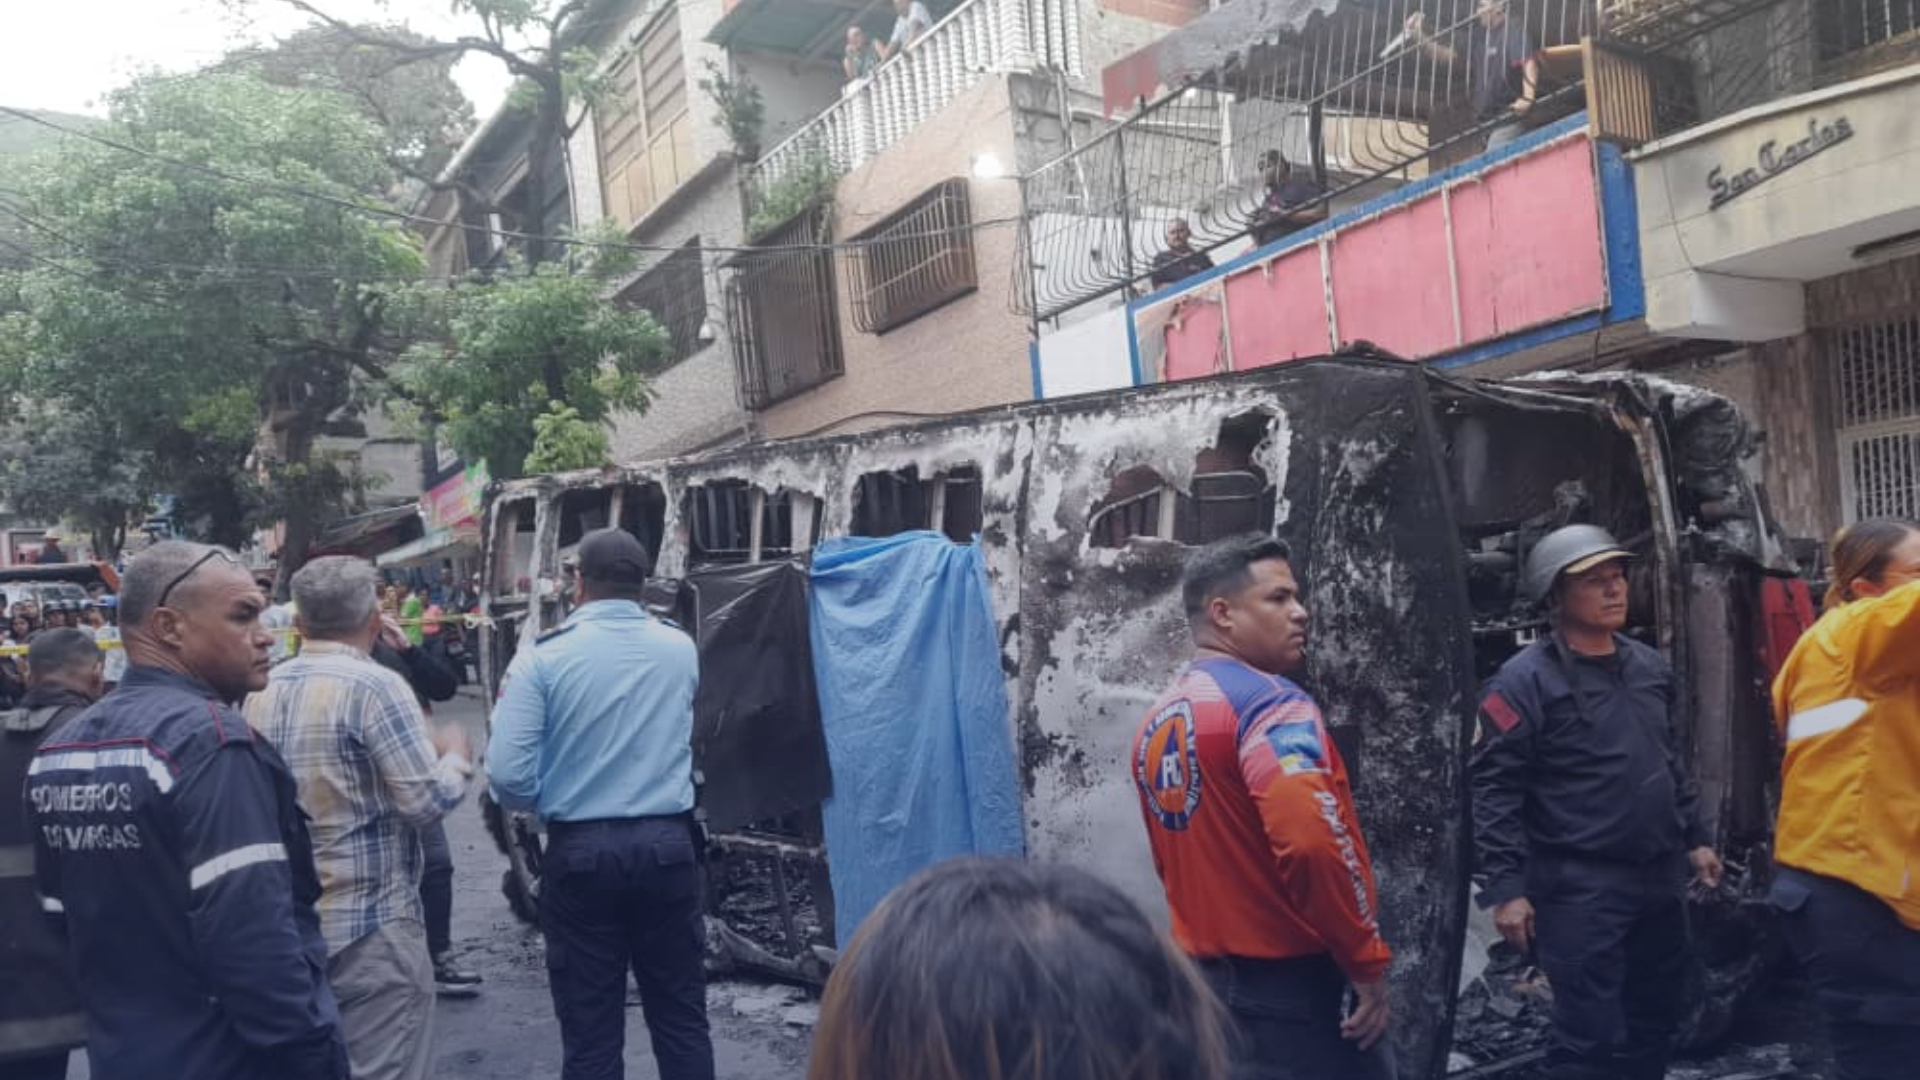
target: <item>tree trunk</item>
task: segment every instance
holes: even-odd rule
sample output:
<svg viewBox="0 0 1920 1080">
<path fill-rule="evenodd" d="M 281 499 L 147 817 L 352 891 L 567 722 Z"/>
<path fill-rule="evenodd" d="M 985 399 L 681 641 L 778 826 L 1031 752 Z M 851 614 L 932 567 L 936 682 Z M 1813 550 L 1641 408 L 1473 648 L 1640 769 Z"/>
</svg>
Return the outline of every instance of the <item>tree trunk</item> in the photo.
<svg viewBox="0 0 1920 1080">
<path fill-rule="evenodd" d="M 526 217 L 520 229 L 526 235 L 525 256 L 529 269 L 554 260 L 558 254 L 558 246 L 546 240 L 545 209 L 553 193 L 548 190 L 546 170 L 542 163 L 561 159 L 565 127 L 565 97 L 557 67 L 550 82 L 543 80 L 529 137 L 528 164 L 525 182 L 526 200 Z"/>
<path fill-rule="evenodd" d="M 304 566 L 318 529 L 317 517 L 320 509 L 311 498 L 300 497 L 287 500 L 282 520 L 283 534 L 278 560 L 273 599 L 284 603 L 290 595 L 290 578 Z M 304 409 L 285 428 L 285 462 L 290 465 L 309 464 L 319 421 Z"/>
</svg>

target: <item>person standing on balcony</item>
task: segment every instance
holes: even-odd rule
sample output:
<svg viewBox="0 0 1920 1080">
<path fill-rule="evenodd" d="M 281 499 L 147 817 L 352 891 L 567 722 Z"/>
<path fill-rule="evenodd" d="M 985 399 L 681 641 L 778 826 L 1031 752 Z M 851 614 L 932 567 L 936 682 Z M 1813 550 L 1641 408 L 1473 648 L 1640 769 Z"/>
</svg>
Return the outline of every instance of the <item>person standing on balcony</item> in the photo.
<svg viewBox="0 0 1920 1080">
<path fill-rule="evenodd" d="M 1165 233 L 1168 248 L 1155 255 L 1151 265 L 1150 280 L 1155 288 L 1164 288 L 1213 268 L 1214 264 L 1210 257 L 1192 246 L 1190 225 L 1186 218 L 1174 218 L 1168 223 Z"/>
<path fill-rule="evenodd" d="M 1771 897 L 1787 944 L 1806 969 L 1830 1028 L 1838 1080 L 1883 1080 L 1913 1076 L 1920 1056 L 1920 894 L 1910 887 L 1911 868 L 1920 864 L 1920 836 L 1915 830 L 1916 763 L 1920 758 L 1920 522 L 1884 518 L 1857 522 L 1834 539 L 1827 612 L 1796 644 L 1773 686 L 1775 712 L 1785 745 Z"/>
<path fill-rule="evenodd" d="M 874 43 L 869 39 L 861 26 L 854 24 L 847 28 L 845 49 L 842 62 L 843 72 L 848 82 L 856 82 L 869 77 L 882 61 Z"/>
<path fill-rule="evenodd" d="M 1528 600 L 1545 607 L 1552 630 L 1507 660 L 1482 690 L 1471 767 L 1473 829 L 1483 886 L 1478 903 L 1493 909 L 1495 926 L 1514 951 L 1533 951 L 1551 983 L 1553 1030 L 1547 1060 L 1550 1080 L 1658 1080 L 1665 1076 L 1691 959 L 1684 880 L 1718 890 L 1724 872 L 1699 811 L 1698 789 L 1674 749 L 1687 698 L 1661 653 L 1622 634 L 1629 616 L 1628 551 L 1600 527 L 1576 523 L 1547 534 L 1528 553 L 1522 581 Z"/>
<path fill-rule="evenodd" d="M 923 0 L 893 0 L 893 6 L 896 12 L 896 19 L 889 42 L 878 44 L 877 49 L 882 61 L 890 60 L 902 51 L 912 46 L 933 28 L 933 17 Z"/>
<path fill-rule="evenodd" d="M 1522 26 L 1509 19 L 1508 0 L 1478 0 L 1475 26 L 1468 30 L 1465 47 L 1469 63 L 1468 78 L 1476 123 L 1495 125 L 1488 135 L 1485 150 L 1490 151 L 1510 143 L 1525 133 L 1527 118 L 1536 100 L 1541 73 L 1538 45 Z M 1461 59 L 1460 51 L 1426 36 L 1424 13 L 1416 11 L 1406 21 L 1407 40 L 1438 62 L 1450 65 Z"/>
<path fill-rule="evenodd" d="M 1323 189 L 1309 178 L 1298 175 L 1284 156 L 1277 150 L 1268 150 L 1260 160 L 1264 189 L 1263 202 L 1254 217 L 1251 233 L 1255 246 L 1261 246 L 1326 219 L 1326 206 L 1319 202 L 1325 194 Z"/>
</svg>

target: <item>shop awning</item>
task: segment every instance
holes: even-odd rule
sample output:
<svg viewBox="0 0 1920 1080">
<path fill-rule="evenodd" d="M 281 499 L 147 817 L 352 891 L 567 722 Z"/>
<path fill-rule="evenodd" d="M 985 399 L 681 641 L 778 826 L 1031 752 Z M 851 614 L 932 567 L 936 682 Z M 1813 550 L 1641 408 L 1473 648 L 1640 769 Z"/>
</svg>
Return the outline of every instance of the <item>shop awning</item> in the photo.
<svg viewBox="0 0 1920 1080">
<path fill-rule="evenodd" d="M 310 557 L 331 554 L 351 554 L 369 556 L 396 546 L 420 535 L 424 530 L 417 505 L 412 502 L 403 505 L 370 511 L 336 520 L 323 528 L 310 547 Z"/>
<path fill-rule="evenodd" d="M 433 565 L 445 560 L 473 557 L 480 553 L 480 535 L 478 527 L 434 530 L 415 540 L 379 555 L 375 561 L 379 568 L 395 568 Z"/>
</svg>

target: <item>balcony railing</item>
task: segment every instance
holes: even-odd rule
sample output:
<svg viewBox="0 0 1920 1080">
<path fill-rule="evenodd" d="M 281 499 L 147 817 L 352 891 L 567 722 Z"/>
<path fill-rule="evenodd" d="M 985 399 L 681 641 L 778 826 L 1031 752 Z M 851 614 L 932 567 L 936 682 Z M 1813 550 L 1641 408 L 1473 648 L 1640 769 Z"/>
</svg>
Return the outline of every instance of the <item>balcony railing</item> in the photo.
<svg viewBox="0 0 1920 1080">
<path fill-rule="evenodd" d="M 1804 25 L 1789 25 L 1781 0 L 1509 0 L 1504 28 L 1489 28 L 1473 0 L 1377 0 L 1339 5 L 1295 26 L 1259 22 L 1284 9 L 1230 0 L 1189 43 L 1175 43 L 1162 75 L 1201 54 L 1213 65 L 1105 132 L 1022 179 L 1026 252 L 1015 304 L 1042 320 L 1123 289 L 1144 289 L 1171 220 L 1186 219 L 1194 246 L 1209 251 L 1250 238 L 1260 244 L 1325 215 L 1335 198 L 1348 205 L 1475 156 L 1497 130 L 1503 140 L 1585 111 L 1594 136 L 1632 147 L 1748 102 L 1754 95 L 1788 90 L 1776 53 L 1809 45 Z M 1538 67 L 1535 102 L 1518 128 L 1500 101 L 1479 92 L 1476 50 L 1518 29 Z M 1247 20 L 1247 35 L 1222 34 L 1237 19 Z M 1409 33 L 1409 17 L 1418 13 L 1420 33 Z M 1232 54 L 1222 53 L 1222 40 L 1236 41 Z"/>
<path fill-rule="evenodd" d="M 991 72 L 1054 70 L 1077 76 L 1082 72 L 1078 0 L 967 0 L 901 55 L 880 66 L 869 78 L 848 86 L 841 99 L 760 158 L 748 172 L 746 183 L 750 208 L 759 206 L 777 185 L 829 173 L 836 175 L 850 171 L 891 146 Z"/>
</svg>

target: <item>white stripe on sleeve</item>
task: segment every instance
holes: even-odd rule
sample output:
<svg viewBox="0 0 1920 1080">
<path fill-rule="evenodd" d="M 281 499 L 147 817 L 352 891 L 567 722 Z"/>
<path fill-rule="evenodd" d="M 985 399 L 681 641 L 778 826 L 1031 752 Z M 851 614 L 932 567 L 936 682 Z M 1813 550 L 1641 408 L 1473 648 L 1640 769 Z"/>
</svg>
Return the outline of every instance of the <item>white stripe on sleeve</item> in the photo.
<svg viewBox="0 0 1920 1080">
<path fill-rule="evenodd" d="M 1827 734 L 1847 728 L 1867 713 L 1869 706 L 1866 701 L 1856 698 L 1846 698 L 1794 714 L 1790 717 L 1787 727 L 1787 741 L 1792 742 Z"/>
<path fill-rule="evenodd" d="M 190 874 L 190 888 L 198 891 L 226 874 L 256 864 L 275 861 L 284 862 L 288 857 L 283 844 L 275 842 L 249 845 L 234 849 L 208 860 L 193 868 Z"/>
</svg>

